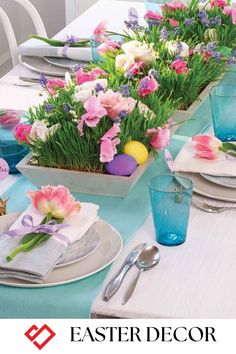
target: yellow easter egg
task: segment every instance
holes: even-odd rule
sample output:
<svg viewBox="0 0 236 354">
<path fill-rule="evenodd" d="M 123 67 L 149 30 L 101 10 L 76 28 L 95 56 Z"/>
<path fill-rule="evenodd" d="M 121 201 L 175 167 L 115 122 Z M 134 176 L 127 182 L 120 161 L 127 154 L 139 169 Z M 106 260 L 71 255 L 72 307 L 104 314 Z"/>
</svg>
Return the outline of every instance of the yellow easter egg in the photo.
<svg viewBox="0 0 236 354">
<path fill-rule="evenodd" d="M 139 165 L 145 162 L 148 158 L 148 151 L 145 145 L 137 141 L 130 141 L 124 145 L 124 153 L 129 155 L 133 157 L 137 162 L 138 166 Z"/>
</svg>

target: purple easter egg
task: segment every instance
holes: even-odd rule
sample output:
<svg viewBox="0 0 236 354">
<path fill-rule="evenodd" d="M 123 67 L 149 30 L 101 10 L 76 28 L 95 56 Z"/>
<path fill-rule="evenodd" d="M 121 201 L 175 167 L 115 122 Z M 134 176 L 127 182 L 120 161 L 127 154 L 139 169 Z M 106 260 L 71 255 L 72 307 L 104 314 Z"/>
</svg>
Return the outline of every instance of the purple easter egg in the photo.
<svg viewBox="0 0 236 354">
<path fill-rule="evenodd" d="M 128 176 L 132 174 L 136 168 L 137 167 L 137 163 L 135 159 L 131 156 L 127 154 L 118 154 L 120 155 L 116 155 L 112 161 L 106 164 L 105 169 L 106 167 L 106 170 L 109 174 L 121 176 Z"/>
</svg>

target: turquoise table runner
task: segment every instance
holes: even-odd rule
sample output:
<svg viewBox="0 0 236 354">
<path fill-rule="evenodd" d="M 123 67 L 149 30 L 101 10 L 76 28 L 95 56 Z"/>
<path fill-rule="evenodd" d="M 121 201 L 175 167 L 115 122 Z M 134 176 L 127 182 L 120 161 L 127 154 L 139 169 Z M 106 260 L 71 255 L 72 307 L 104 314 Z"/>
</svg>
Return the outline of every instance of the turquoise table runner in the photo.
<svg viewBox="0 0 236 354">
<path fill-rule="evenodd" d="M 0 286 L 0 318 L 89 318 L 91 305 L 98 294 L 108 271 L 109 267 L 107 268 L 89 277 L 70 284 L 54 287 L 33 289 L 15 288 L 4 286 Z M 101 218 L 113 225 L 121 234 L 125 245 L 127 243 L 144 222 L 150 212 L 150 204 L 147 186 L 148 180 L 153 176 L 159 173 L 166 172 L 167 168 L 162 155 L 161 158 L 153 163 L 138 182 L 128 196 L 124 199 L 83 194 L 75 194 L 75 197 L 81 201 L 93 202 L 100 206 L 99 214 Z M 172 139 L 170 148 L 173 158 L 185 141 L 177 136 L 191 136 L 203 131 L 210 123 L 211 116 L 210 113 L 209 98 L 199 109 L 194 115 L 192 120 L 182 125 L 177 131 L 176 139 Z M 8 206 L 8 212 L 23 211 L 27 206 L 29 202 L 26 196 L 26 191 L 35 189 L 35 187 L 22 176 L 5 194 L 4 197 L 10 196 L 10 200 Z M 226 75 L 225 81 L 230 82 L 233 78 Z"/>
</svg>

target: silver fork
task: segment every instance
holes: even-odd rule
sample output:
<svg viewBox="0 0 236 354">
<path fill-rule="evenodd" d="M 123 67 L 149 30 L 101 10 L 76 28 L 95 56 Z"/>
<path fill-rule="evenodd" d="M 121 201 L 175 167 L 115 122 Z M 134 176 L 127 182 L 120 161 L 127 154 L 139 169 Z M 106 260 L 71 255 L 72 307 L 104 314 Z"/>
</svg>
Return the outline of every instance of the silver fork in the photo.
<svg viewBox="0 0 236 354">
<path fill-rule="evenodd" d="M 228 210 L 235 210 L 236 212 L 236 205 L 235 207 L 231 206 L 224 207 L 216 206 L 211 205 L 202 201 L 194 196 L 192 196 L 192 204 L 196 206 L 200 209 L 206 212 L 213 213 L 219 213 Z"/>
</svg>

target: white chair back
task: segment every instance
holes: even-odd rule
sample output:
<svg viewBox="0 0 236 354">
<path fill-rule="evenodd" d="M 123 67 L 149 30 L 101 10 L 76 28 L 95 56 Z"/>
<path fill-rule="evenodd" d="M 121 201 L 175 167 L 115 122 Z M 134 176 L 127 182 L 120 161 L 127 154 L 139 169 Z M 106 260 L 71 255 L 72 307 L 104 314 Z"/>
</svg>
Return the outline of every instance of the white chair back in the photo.
<svg viewBox="0 0 236 354">
<path fill-rule="evenodd" d="M 5 11 L 1 8 L 0 9 L 0 21 L 2 24 L 5 31 L 6 35 L 9 45 L 13 66 L 17 65 L 19 62 L 18 56 L 17 53 L 17 43 L 13 28 L 11 24 L 10 20 Z"/>
<path fill-rule="evenodd" d="M 29 0 L 12 0 L 23 6 L 30 16 L 34 24 L 36 31 L 38 35 L 43 37 L 47 37 L 46 29 L 45 28 L 42 20 L 37 10 L 36 9 Z"/>
</svg>

